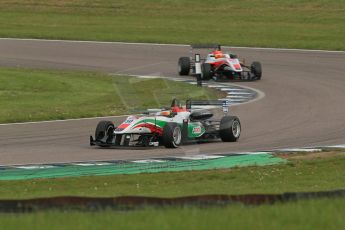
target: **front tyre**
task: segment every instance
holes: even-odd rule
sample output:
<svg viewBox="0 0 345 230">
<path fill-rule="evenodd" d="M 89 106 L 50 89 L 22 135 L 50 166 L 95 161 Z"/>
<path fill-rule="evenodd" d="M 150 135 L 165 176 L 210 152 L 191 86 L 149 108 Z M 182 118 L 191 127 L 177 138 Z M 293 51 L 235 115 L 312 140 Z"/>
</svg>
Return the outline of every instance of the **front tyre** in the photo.
<svg viewBox="0 0 345 230">
<path fill-rule="evenodd" d="M 254 75 L 255 79 L 260 80 L 262 75 L 262 67 L 260 62 L 253 62 L 251 65 L 251 73 Z"/>
<path fill-rule="evenodd" d="M 176 123 L 168 123 L 164 126 L 163 130 L 163 134 L 162 139 L 163 145 L 167 148 L 176 148 L 180 145 L 182 140 L 182 136 L 181 127 Z"/>
<path fill-rule="evenodd" d="M 235 116 L 224 116 L 221 120 L 220 124 L 220 128 L 219 133 L 220 137 L 223 142 L 235 142 L 239 139 L 241 132 L 241 126 L 239 118 Z"/>
<path fill-rule="evenodd" d="M 189 75 L 190 69 L 190 58 L 188 57 L 180 57 L 178 61 L 178 71 L 179 75 L 183 76 L 184 75 Z"/>
<path fill-rule="evenodd" d="M 202 79 L 205 80 L 210 80 L 212 77 L 213 76 L 211 64 L 207 63 L 203 63 L 201 67 L 202 69 Z"/>
<path fill-rule="evenodd" d="M 96 128 L 95 135 L 95 140 L 98 142 L 106 144 L 104 145 L 109 144 L 110 144 L 114 136 L 114 128 L 115 130 L 114 124 L 110 121 L 100 121 L 97 126 Z"/>
</svg>

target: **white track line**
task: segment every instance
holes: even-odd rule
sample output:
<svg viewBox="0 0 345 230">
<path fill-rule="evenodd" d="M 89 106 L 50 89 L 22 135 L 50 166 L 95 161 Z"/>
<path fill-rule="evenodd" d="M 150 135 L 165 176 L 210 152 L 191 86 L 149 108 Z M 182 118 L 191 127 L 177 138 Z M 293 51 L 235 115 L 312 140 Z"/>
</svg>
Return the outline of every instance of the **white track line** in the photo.
<svg viewBox="0 0 345 230">
<path fill-rule="evenodd" d="M 73 163 L 70 165 L 83 166 L 101 166 L 112 165 L 112 163 L 108 162 L 87 162 L 83 163 Z"/>
<path fill-rule="evenodd" d="M 286 149 L 279 149 L 274 151 L 279 152 L 321 152 L 322 150 L 323 149 L 315 148 L 310 148 L 312 149 L 304 148 L 288 148 Z"/>
<path fill-rule="evenodd" d="M 175 44 L 155 43 L 145 43 L 129 42 L 125 42 L 105 41 L 100 41 L 84 40 L 86 41 L 80 40 L 69 40 L 49 39 L 41 39 L 21 38 L 0 38 L 0 40 L 4 40 L 23 41 L 37 41 L 52 42 L 71 43 L 81 43 L 100 44 L 112 44 L 129 45 L 133 45 L 152 46 L 175 46 L 186 47 L 190 47 L 190 45 L 180 44 Z"/>
<path fill-rule="evenodd" d="M 57 166 L 51 165 L 26 165 L 28 166 L 22 165 L 24 166 L 16 166 L 13 168 L 24 169 L 30 170 L 37 169 L 43 169 L 50 168 L 54 168 Z"/>
<path fill-rule="evenodd" d="M 231 92 L 228 94 L 233 95 L 252 95 L 252 93 L 246 92 L 240 92 L 236 91 L 238 92 Z"/>
<path fill-rule="evenodd" d="M 149 43 L 127 42 L 122 42 L 100 41 L 90 41 L 84 40 L 86 41 L 76 40 L 64 40 L 52 39 L 54 40 L 46 39 L 40 39 L 20 38 L 0 38 L 0 40 L 4 40 L 23 41 L 39 41 L 52 42 L 73 43 L 88 43 L 93 44 L 91 43 L 98 44 L 113 44 L 132 45 L 153 46 L 173 46 L 186 47 L 190 47 L 190 45 L 182 44 L 178 44 L 156 43 Z M 297 49 L 278 48 L 274 48 L 252 47 L 246 47 L 226 46 L 221 46 L 226 48 L 245 49 L 267 50 L 285 51 L 300 52 L 310 52 L 331 53 L 345 53 L 345 51 L 320 50 Z"/>
<path fill-rule="evenodd" d="M 229 87 L 220 89 L 222 91 L 243 91 L 243 89 L 235 88 L 227 88 Z"/>
<path fill-rule="evenodd" d="M 112 116 L 98 117 L 80 118 L 73 119 L 57 120 L 42 121 L 32 122 L 26 122 L 12 123 L 0 124 L 0 126 L 18 125 L 34 124 L 45 123 L 63 122 L 76 121 L 84 120 L 101 119 L 111 118 L 126 117 L 131 115 L 119 115 L 117 116 Z"/>
<path fill-rule="evenodd" d="M 257 50 L 274 51 L 279 51 L 296 52 L 309 52 L 326 53 L 336 53 L 345 54 L 345 51 L 341 51 L 323 50 L 319 50 L 297 49 L 279 48 L 271 48 L 253 47 L 245 47 L 227 46 L 221 46 L 223 47 L 231 49 L 231 48 L 236 49 L 250 49 Z"/>
<path fill-rule="evenodd" d="M 148 163 L 164 163 L 168 161 L 162 160 L 148 159 L 146 160 L 140 160 L 128 161 L 134 163 L 139 163 L 143 164 Z"/>
<path fill-rule="evenodd" d="M 225 157 L 226 156 L 216 155 L 193 155 L 189 156 L 178 156 L 172 157 L 176 159 L 189 160 L 201 160 L 212 159 L 216 159 Z"/>
<path fill-rule="evenodd" d="M 230 95 L 226 97 L 229 98 L 236 98 L 241 99 L 239 98 L 244 99 L 251 99 L 251 97 L 238 95 Z"/>
<path fill-rule="evenodd" d="M 244 155 L 254 155 L 267 154 L 271 154 L 274 152 L 263 151 L 260 151 L 256 152 L 240 152 L 235 154 Z"/>
<path fill-rule="evenodd" d="M 345 145 L 334 145 L 332 146 L 325 146 L 325 148 L 345 148 Z"/>
</svg>

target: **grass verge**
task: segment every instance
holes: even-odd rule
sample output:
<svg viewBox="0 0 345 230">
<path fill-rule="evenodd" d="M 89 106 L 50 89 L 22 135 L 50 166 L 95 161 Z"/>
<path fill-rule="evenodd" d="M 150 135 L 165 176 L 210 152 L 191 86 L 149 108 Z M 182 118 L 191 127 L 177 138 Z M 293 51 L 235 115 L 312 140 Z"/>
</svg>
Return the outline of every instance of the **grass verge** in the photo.
<svg viewBox="0 0 345 230">
<path fill-rule="evenodd" d="M 282 0 L 252 0 L 236 1 L 224 0 L 215 2 L 207 0 L 199 1 L 193 1 L 177 0 L 173 1 L 165 0 L 161 1 L 153 0 L 142 1 L 138 0 L 129 1 L 123 0 L 114 1 L 108 0 L 76 0 L 72 1 L 42 0 L 28 0 L 14 1 L 0 0 L 0 37 L 66 39 L 116 41 L 179 43 L 218 43 L 237 46 L 251 46 L 320 49 L 345 50 L 345 44 L 342 40 L 345 36 L 345 28 L 343 24 L 345 17 L 345 5 L 343 0 L 317 0 L 313 1 L 303 0 L 286 1 Z"/>
<path fill-rule="evenodd" d="M 90 212 L 85 213 L 73 211 L 69 212 L 59 212 L 55 211 L 26 214 L 0 214 L 0 227 L 7 230 L 14 229 L 23 229 L 27 230 L 34 229 L 109 229 L 126 229 L 205 229 L 278 229 L 283 227 L 285 229 L 343 229 L 345 206 L 345 199 L 322 199 L 320 200 L 311 200 L 280 204 L 249 207 L 240 205 L 234 205 L 223 207 L 215 207 L 200 209 L 191 207 L 177 208 L 172 208 L 146 209 L 131 211 L 114 211 Z"/>
<path fill-rule="evenodd" d="M 188 195 L 220 193 L 227 194 L 262 193 L 278 193 L 292 191 L 314 191 L 344 188 L 345 168 L 345 160 L 342 154 L 338 155 L 331 154 L 327 157 L 310 157 L 303 159 L 291 158 L 291 164 L 260 167 L 252 167 L 238 168 L 227 170 L 149 174 L 119 176 L 67 178 L 61 179 L 48 179 L 25 181 L 0 181 L 0 198 L 23 198 L 64 195 L 105 196 L 134 195 L 163 196 L 167 197 Z M 23 214 L 0 214 L 0 228 L 9 229 L 61 229 L 61 221 L 64 229 L 106 229 L 116 227 L 120 229 L 220 229 L 234 228 L 239 229 L 276 229 L 282 226 L 286 229 L 342 229 L 345 210 L 345 198 L 331 199 L 308 200 L 286 203 L 279 203 L 274 205 L 248 206 L 237 204 L 220 207 L 199 208 L 195 207 L 146 208 L 129 211 L 119 211 L 107 210 L 99 212 L 57 211 L 39 212 Z"/>
<path fill-rule="evenodd" d="M 169 106 L 172 98 L 179 98 L 182 100 L 190 98 L 217 98 L 219 92 L 205 88 L 201 88 L 183 83 L 160 79 L 140 79 L 132 77 L 122 76 L 110 76 L 106 74 L 87 72 L 74 72 L 52 71 L 25 69 L 10 69 L 0 68 L 0 102 L 1 106 L 0 115 L 0 123 L 48 120 L 89 117 L 135 113 L 140 112 L 147 108 L 159 108 L 163 106 Z"/>
</svg>

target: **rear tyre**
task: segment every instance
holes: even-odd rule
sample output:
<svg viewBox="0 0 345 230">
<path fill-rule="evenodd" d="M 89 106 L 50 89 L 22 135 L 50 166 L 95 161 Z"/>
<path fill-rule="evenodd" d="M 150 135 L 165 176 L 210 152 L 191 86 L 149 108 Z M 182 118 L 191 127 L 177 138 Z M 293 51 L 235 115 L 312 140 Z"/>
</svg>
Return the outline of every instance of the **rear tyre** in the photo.
<svg viewBox="0 0 345 230">
<path fill-rule="evenodd" d="M 202 79 L 205 80 L 209 80 L 211 79 L 213 75 L 212 72 L 212 68 L 210 64 L 208 63 L 203 63 L 202 66 Z"/>
<path fill-rule="evenodd" d="M 239 139 L 241 132 L 241 126 L 239 118 L 235 116 L 226 116 L 221 119 L 220 126 L 219 134 L 222 141 L 225 142 L 235 142 Z"/>
<path fill-rule="evenodd" d="M 115 130 L 114 124 L 110 121 L 100 121 L 97 126 L 96 128 L 95 135 L 95 140 L 98 142 L 104 143 L 105 145 L 110 144 L 113 138 L 114 134 L 114 128 Z"/>
<path fill-rule="evenodd" d="M 260 62 L 253 62 L 251 65 L 251 73 L 254 75 L 255 79 L 260 80 L 262 75 L 262 67 Z"/>
<path fill-rule="evenodd" d="M 178 71 L 179 75 L 189 75 L 190 69 L 190 58 L 188 57 L 180 57 L 178 61 Z"/>
<path fill-rule="evenodd" d="M 163 131 L 163 135 L 162 139 L 163 145 L 167 148 L 176 148 L 180 145 L 182 140 L 182 136 L 181 127 L 176 123 L 168 123 L 164 126 Z"/>
</svg>

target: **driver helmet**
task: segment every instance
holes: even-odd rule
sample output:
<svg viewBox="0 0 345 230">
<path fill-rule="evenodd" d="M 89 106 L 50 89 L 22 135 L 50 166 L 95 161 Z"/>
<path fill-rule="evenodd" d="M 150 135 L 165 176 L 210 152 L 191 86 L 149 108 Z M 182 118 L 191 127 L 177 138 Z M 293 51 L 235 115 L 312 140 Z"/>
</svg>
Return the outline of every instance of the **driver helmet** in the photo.
<svg viewBox="0 0 345 230">
<path fill-rule="evenodd" d="M 213 53 L 216 59 L 224 57 L 223 56 L 223 55 L 222 51 L 218 50 L 214 52 Z"/>
<path fill-rule="evenodd" d="M 166 116 L 170 116 L 171 112 L 167 110 L 168 111 L 161 111 L 161 114 L 159 115 Z"/>
</svg>

